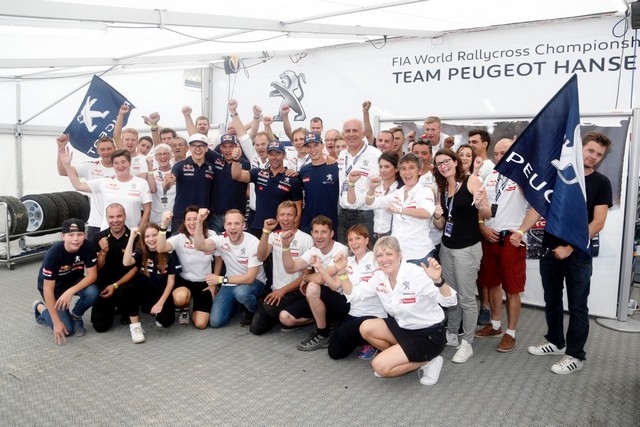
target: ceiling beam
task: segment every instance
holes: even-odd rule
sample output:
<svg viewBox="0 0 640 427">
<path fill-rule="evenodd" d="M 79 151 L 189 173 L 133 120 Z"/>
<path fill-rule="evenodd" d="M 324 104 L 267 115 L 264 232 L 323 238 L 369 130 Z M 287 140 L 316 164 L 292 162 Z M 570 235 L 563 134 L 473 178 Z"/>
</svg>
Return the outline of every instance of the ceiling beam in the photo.
<svg viewBox="0 0 640 427">
<path fill-rule="evenodd" d="M 409 37 L 434 37 L 441 33 L 427 30 L 415 30 L 404 28 L 391 28 L 345 25 L 322 24 L 305 22 L 291 23 L 275 20 L 234 16 L 225 16 L 205 14 L 117 7 L 107 6 L 101 6 L 38 0 L 19 0 L 21 1 L 4 2 L 0 11 L 0 16 L 51 20 L 84 21 L 141 25 L 199 27 L 203 28 L 236 29 L 301 33 Z"/>
</svg>

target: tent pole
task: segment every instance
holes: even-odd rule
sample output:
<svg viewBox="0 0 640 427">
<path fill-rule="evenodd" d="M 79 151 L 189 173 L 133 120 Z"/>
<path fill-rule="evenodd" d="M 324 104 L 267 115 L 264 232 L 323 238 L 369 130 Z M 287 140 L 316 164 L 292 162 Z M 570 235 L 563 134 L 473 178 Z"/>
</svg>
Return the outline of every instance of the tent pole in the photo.
<svg viewBox="0 0 640 427">
<path fill-rule="evenodd" d="M 639 176 L 637 172 L 639 165 L 638 159 L 640 155 L 640 109 L 636 108 L 633 111 L 633 119 L 629 153 L 629 160 L 627 178 L 627 185 L 621 257 L 620 282 L 618 300 L 617 319 L 611 319 L 597 318 L 597 323 L 604 327 L 618 331 L 640 333 L 640 321 L 636 319 L 629 319 L 627 309 L 630 295 L 633 264 L 633 249 L 637 209 Z"/>
<path fill-rule="evenodd" d="M 16 80 L 16 124 L 14 136 L 15 138 L 15 153 L 17 172 L 16 170 L 17 197 L 19 198 L 23 196 L 24 187 L 23 170 L 22 141 L 23 132 L 22 133 L 21 108 L 21 80 Z"/>
</svg>

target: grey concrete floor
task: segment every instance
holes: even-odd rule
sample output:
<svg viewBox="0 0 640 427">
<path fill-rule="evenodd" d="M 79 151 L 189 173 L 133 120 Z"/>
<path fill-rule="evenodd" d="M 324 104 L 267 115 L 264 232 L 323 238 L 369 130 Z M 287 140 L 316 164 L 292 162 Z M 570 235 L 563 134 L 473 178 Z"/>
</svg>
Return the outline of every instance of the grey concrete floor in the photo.
<svg viewBox="0 0 640 427">
<path fill-rule="evenodd" d="M 128 327 L 119 325 L 107 333 L 97 334 L 88 324 L 86 337 L 70 337 L 64 346 L 54 346 L 49 328 L 35 324 L 30 304 L 38 297 L 35 284 L 40 259 L 19 263 L 14 271 L 0 267 L 0 336 L 0 425 L 12 426 L 33 425 L 243 425 L 276 426 L 285 425 L 334 426 L 385 425 L 588 426 L 640 426 L 640 335 L 610 331 L 593 322 L 587 347 L 588 359 L 582 371 L 564 377 L 552 373 L 549 368 L 559 357 L 537 357 L 527 354 L 527 346 L 542 342 L 546 327 L 542 309 L 524 307 L 517 333 L 518 347 L 507 355 L 496 352 L 497 339 L 475 339 L 473 357 L 462 366 L 451 363 L 455 348 L 444 350 L 445 362 L 438 385 L 428 387 L 419 385 L 416 372 L 397 379 L 374 378 L 369 362 L 358 360 L 355 355 L 340 361 L 331 360 L 324 351 L 298 352 L 294 345 L 305 338 L 311 329 L 282 334 L 279 329 L 258 338 L 239 326 L 239 315 L 225 328 L 200 331 L 190 326 L 155 327 L 152 317 L 142 315 L 148 342 L 136 345 L 131 342 Z"/>
</svg>

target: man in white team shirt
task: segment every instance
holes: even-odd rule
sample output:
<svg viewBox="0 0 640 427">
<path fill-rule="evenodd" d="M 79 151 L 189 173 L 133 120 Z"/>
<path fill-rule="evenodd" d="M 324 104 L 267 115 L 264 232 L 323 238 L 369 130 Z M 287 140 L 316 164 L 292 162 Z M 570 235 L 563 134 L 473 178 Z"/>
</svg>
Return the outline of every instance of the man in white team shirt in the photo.
<svg viewBox="0 0 640 427">
<path fill-rule="evenodd" d="M 328 347 L 330 330 L 330 323 L 344 319 L 349 311 L 349 305 L 341 292 L 337 292 L 324 285 L 320 274 L 316 272 L 304 277 L 300 289 L 307 298 L 291 305 L 280 312 L 280 322 L 287 327 L 301 326 L 315 322 L 316 328 L 309 338 L 297 345 L 297 349 L 303 351 L 310 351 Z M 284 232 L 281 236 L 284 268 L 289 274 L 310 268 L 312 256 L 318 257 L 331 276 L 336 271 L 330 271 L 334 256 L 341 251 L 348 256 L 348 248 L 344 245 L 333 240 L 334 233 L 332 220 L 320 214 L 312 220 L 311 234 L 315 246 L 306 251 L 300 258 L 294 259 L 291 253 L 291 246 L 295 233 L 291 230 Z"/>
<path fill-rule="evenodd" d="M 198 213 L 194 243 L 197 250 L 206 251 L 214 251 L 215 258 L 214 273 L 206 276 L 206 281 L 210 288 L 220 286 L 214 298 L 210 318 L 210 327 L 217 328 L 226 325 L 233 315 L 238 303 L 246 309 L 244 317 L 241 322 L 241 326 L 249 326 L 258 305 L 258 297 L 263 292 L 266 280 L 262 262 L 257 257 L 259 240 L 244 230 L 244 214 L 236 209 L 231 209 L 226 212 L 224 219 L 225 232 L 220 235 L 211 235 L 205 239 L 203 233 L 203 223 L 209 214 L 209 209 L 201 208 Z M 226 276 L 220 275 L 222 266 L 220 260 L 224 262 L 226 269 Z"/>
<path fill-rule="evenodd" d="M 279 314 L 283 309 L 298 301 L 306 298 L 299 289 L 303 279 L 303 274 L 311 271 L 305 270 L 289 273 L 285 269 L 283 259 L 282 233 L 290 231 L 294 232 L 294 236 L 289 246 L 289 252 L 294 260 L 298 258 L 313 246 L 313 240 L 311 236 L 295 228 L 295 219 L 297 215 L 297 207 L 295 203 L 287 200 L 279 204 L 277 212 L 277 219 L 266 219 L 258 248 L 258 259 L 265 262 L 270 254 L 272 259 L 272 276 L 271 291 L 265 298 L 263 303 L 259 305 L 252 322 L 250 330 L 253 334 L 260 335 L 268 331 L 279 322 Z M 278 225 L 281 230 L 274 230 Z"/>
<path fill-rule="evenodd" d="M 337 234 L 337 241 L 347 244 L 346 232 L 352 226 L 361 222 L 366 226 L 370 236 L 374 235 L 373 224 L 373 210 L 362 210 L 349 204 L 347 197 L 349 181 L 348 176 L 351 171 L 361 171 L 361 178 L 354 184 L 356 193 L 365 193 L 369 187 L 369 177 L 379 176 L 379 168 L 378 159 L 382 152 L 374 147 L 364 143 L 364 126 L 361 120 L 351 119 L 345 122 L 343 126 L 343 136 L 347 144 L 347 148 L 339 153 L 338 159 L 340 190 Z"/>
<path fill-rule="evenodd" d="M 87 181 L 100 178 L 112 178 L 115 174 L 111 157 L 112 154 L 115 150 L 115 145 L 112 139 L 108 137 L 101 137 L 95 142 L 96 150 L 101 159 L 84 162 L 77 165 L 73 168 L 80 179 Z M 101 194 L 90 194 L 90 215 L 87 221 L 86 237 L 89 241 L 99 231 L 104 219 L 104 206 Z M 66 153 L 65 149 L 69 141 L 68 135 L 62 134 L 57 139 L 58 148 L 57 163 L 57 168 L 59 176 L 67 176 L 67 173 L 59 155 Z"/>
</svg>

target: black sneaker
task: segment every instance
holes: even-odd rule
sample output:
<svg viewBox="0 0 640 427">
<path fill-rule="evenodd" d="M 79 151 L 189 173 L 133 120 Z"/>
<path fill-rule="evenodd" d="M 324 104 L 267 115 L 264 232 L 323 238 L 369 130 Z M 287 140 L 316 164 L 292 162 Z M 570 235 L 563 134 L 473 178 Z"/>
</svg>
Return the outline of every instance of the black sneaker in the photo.
<svg viewBox="0 0 640 427">
<path fill-rule="evenodd" d="M 33 303 L 34 317 L 37 324 L 42 325 L 46 325 L 46 322 L 37 308 L 41 305 L 45 305 L 43 301 L 39 300 L 38 300 Z"/>
<path fill-rule="evenodd" d="M 320 335 L 316 329 L 310 337 L 296 346 L 298 350 L 303 351 L 312 351 L 323 348 L 327 348 L 329 345 L 329 337 L 327 336 Z"/>
<path fill-rule="evenodd" d="M 243 327 L 250 326 L 252 322 L 253 316 L 254 318 L 254 313 L 249 311 L 250 310 L 245 310 L 243 319 L 242 319 L 240 323 L 241 327 Z"/>
</svg>

